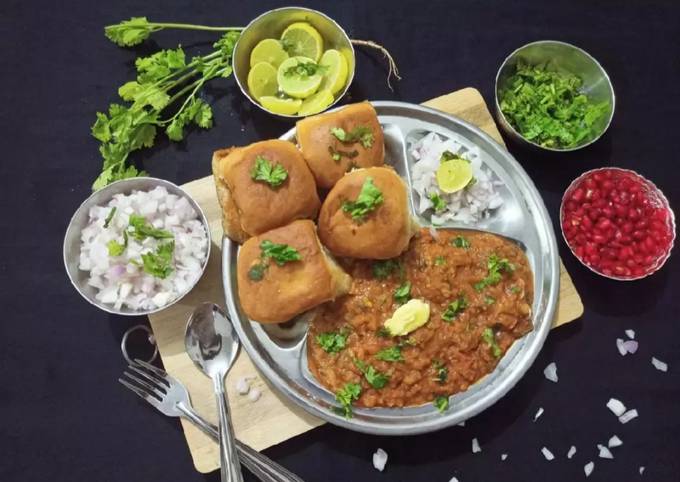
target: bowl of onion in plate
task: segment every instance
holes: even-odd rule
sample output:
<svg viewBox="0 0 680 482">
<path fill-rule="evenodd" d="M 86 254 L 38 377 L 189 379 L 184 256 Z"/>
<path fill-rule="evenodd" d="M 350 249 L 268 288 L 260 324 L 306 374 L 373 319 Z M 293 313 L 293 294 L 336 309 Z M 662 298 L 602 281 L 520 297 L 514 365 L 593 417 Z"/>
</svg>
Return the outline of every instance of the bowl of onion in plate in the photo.
<svg viewBox="0 0 680 482">
<path fill-rule="evenodd" d="M 587 171 L 573 181 L 564 193 L 560 210 L 560 221 L 562 234 L 572 253 L 588 268 L 598 274 L 611 279 L 629 281 L 647 277 L 661 268 L 669 257 L 675 241 L 675 217 L 666 197 L 653 183 L 634 171 L 620 168 L 609 167 Z"/>
</svg>

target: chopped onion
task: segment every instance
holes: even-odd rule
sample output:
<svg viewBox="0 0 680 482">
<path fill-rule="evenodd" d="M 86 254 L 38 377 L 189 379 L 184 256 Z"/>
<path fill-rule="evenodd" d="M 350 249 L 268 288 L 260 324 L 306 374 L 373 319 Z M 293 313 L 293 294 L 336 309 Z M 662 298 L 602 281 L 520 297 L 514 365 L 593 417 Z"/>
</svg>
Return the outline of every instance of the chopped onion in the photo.
<svg viewBox="0 0 680 482">
<path fill-rule="evenodd" d="M 501 461 L 505 461 L 507 459 L 508 455 L 507 453 L 503 453 L 502 455 L 501 453 Z"/>
<path fill-rule="evenodd" d="M 654 367 L 658 370 L 663 372 L 667 372 L 668 370 L 668 364 L 654 357 L 652 357 L 652 363 Z"/>
<path fill-rule="evenodd" d="M 607 407 L 618 417 L 622 416 L 625 413 L 626 409 L 625 405 L 620 401 L 616 399 L 612 398 L 607 402 Z"/>
<path fill-rule="evenodd" d="M 544 409 L 541 407 L 540 407 L 534 416 L 533 422 L 534 420 L 534 422 L 544 413 Z"/>
<path fill-rule="evenodd" d="M 594 464 L 592 461 L 585 464 L 584 469 L 585 476 L 588 477 L 590 476 L 594 469 Z"/>
<path fill-rule="evenodd" d="M 617 447 L 623 445 L 623 443 L 621 439 L 617 436 L 615 435 L 611 437 L 608 443 L 608 447 L 612 448 Z"/>
<path fill-rule="evenodd" d="M 384 469 L 388 459 L 388 455 L 382 448 L 378 448 L 376 452 L 373 455 L 372 460 L 374 468 L 382 472 Z"/>
<path fill-rule="evenodd" d="M 449 482 L 459 482 L 457 478 L 455 476 L 451 478 Z"/>
<path fill-rule="evenodd" d="M 554 362 L 553 362 L 546 366 L 544 370 L 544 376 L 549 380 L 557 384 L 558 380 L 558 379 L 556 363 Z"/>
<path fill-rule="evenodd" d="M 616 341 L 617 348 L 620 354 L 620 355 L 625 356 L 628 352 L 624 345 L 624 341 L 620 338 L 617 338 Z"/>
<path fill-rule="evenodd" d="M 249 381 L 251 377 L 243 376 L 245 377 L 240 377 L 236 382 L 234 388 L 235 386 L 235 389 L 239 395 L 247 395 L 250 390 L 250 386 Z"/>
<path fill-rule="evenodd" d="M 642 475 L 645 470 L 645 466 L 640 466 L 639 469 L 639 474 Z"/>
<path fill-rule="evenodd" d="M 597 445 L 599 452 L 599 457 L 601 458 L 610 459 L 614 459 L 613 455 L 610 450 L 606 446 L 599 444 Z"/>
<path fill-rule="evenodd" d="M 571 459 L 576 452 L 577 451 L 575 446 L 572 445 L 569 450 L 567 454 L 567 458 L 570 459 Z"/>
<path fill-rule="evenodd" d="M 253 403 L 258 401 L 262 394 L 260 390 L 256 388 L 252 388 L 254 389 L 251 389 L 248 395 L 249 400 Z"/>
<path fill-rule="evenodd" d="M 630 339 L 634 339 L 635 337 L 635 331 L 631 329 L 627 329 L 629 330 L 625 330 L 625 333 Z"/>
<path fill-rule="evenodd" d="M 437 230 L 434 226 L 430 226 L 429 228 L 429 232 L 432 237 L 434 240 L 438 240 L 439 238 L 439 234 Z"/>
<path fill-rule="evenodd" d="M 637 351 L 638 347 L 638 342 L 634 340 L 628 340 L 623 342 L 623 346 L 627 353 L 633 354 Z"/>
<path fill-rule="evenodd" d="M 546 447 L 542 447 L 541 451 L 546 460 L 551 461 L 555 458 L 552 452 Z"/>
<path fill-rule="evenodd" d="M 472 451 L 473 453 L 477 453 L 481 452 L 481 448 L 480 446 L 477 438 L 473 438 L 472 441 Z"/>
<path fill-rule="evenodd" d="M 629 410 L 619 417 L 619 421 L 623 424 L 625 424 L 634 419 L 638 417 L 638 413 L 636 409 L 631 409 L 633 410 Z"/>
</svg>

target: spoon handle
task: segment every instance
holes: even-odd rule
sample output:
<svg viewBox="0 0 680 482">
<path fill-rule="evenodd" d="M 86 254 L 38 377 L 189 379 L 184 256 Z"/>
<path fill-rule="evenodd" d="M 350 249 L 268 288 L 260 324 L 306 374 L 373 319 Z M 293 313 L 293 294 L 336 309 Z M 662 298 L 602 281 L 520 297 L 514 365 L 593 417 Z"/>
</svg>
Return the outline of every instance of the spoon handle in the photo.
<svg viewBox="0 0 680 482">
<path fill-rule="evenodd" d="M 222 376 L 218 376 L 214 378 L 215 391 L 217 399 L 219 418 L 219 425 L 220 459 L 221 467 L 220 469 L 222 482 L 242 482 L 243 480 L 238 457 L 236 450 L 235 439 L 229 413 L 229 408 L 224 385 L 224 380 Z"/>
</svg>

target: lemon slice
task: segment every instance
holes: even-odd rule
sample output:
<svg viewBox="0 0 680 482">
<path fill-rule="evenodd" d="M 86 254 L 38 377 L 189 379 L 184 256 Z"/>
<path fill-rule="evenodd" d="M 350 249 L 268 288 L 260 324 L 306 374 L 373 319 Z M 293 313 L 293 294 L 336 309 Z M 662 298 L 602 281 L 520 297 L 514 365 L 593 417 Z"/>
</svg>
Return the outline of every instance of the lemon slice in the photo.
<svg viewBox="0 0 680 482">
<path fill-rule="evenodd" d="M 250 94 L 258 100 L 264 96 L 273 96 L 278 92 L 277 75 L 277 70 L 270 64 L 266 62 L 259 62 L 252 67 L 248 75 L 247 82 Z"/>
<path fill-rule="evenodd" d="M 285 115 L 295 115 L 302 105 L 302 101 L 298 99 L 284 99 L 272 96 L 264 96 L 259 99 L 262 106 L 273 113 Z"/>
<path fill-rule="evenodd" d="M 317 30 L 308 23 L 304 22 L 296 22 L 287 27 L 282 34 L 281 39 L 281 43 L 290 56 L 301 56 L 310 58 L 316 62 L 320 60 L 323 50 L 323 39 Z"/>
<path fill-rule="evenodd" d="M 278 67 L 283 61 L 289 57 L 279 41 L 275 39 L 266 39 L 259 42 L 253 49 L 250 56 L 250 68 L 261 62 L 266 62 L 270 64 L 274 67 Z"/>
<path fill-rule="evenodd" d="M 314 61 L 307 57 L 292 57 L 282 62 L 278 69 L 277 76 L 278 84 L 283 91 L 288 95 L 295 98 L 306 98 L 315 93 L 319 87 L 323 78 L 320 72 L 312 75 L 302 74 L 290 71 L 299 65 L 310 63 L 316 65 Z"/>
<path fill-rule="evenodd" d="M 452 193 L 460 190 L 466 187 L 473 177 L 471 163 L 464 159 L 455 159 L 442 162 L 436 172 L 436 178 L 439 188 L 446 193 Z"/>
<path fill-rule="evenodd" d="M 324 110 L 334 102 L 334 98 L 329 89 L 324 89 L 303 101 L 297 115 L 305 116 L 318 113 Z"/>
<path fill-rule="evenodd" d="M 338 50 L 330 49 L 323 54 L 319 63 L 327 68 L 320 89 L 329 89 L 334 95 L 341 91 L 347 81 L 348 73 L 348 64 L 346 59 Z"/>
</svg>

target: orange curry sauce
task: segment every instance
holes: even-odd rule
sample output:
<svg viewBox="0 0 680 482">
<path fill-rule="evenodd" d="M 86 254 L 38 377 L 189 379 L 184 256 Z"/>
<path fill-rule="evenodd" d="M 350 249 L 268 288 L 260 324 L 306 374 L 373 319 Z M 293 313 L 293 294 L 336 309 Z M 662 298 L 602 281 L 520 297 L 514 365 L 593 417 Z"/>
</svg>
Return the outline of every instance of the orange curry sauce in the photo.
<svg viewBox="0 0 680 482">
<path fill-rule="evenodd" d="M 435 398 L 461 392 L 494 369 L 502 355 L 514 341 L 532 330 L 531 309 L 533 294 L 533 276 L 523 251 L 511 241 L 492 234 L 471 231 L 439 230 L 435 239 L 427 229 L 421 229 L 404 254 L 395 260 L 400 262 L 386 278 L 380 279 L 374 275 L 375 261 L 342 260 L 343 267 L 353 276 L 353 285 L 349 295 L 320 307 L 320 312 L 310 327 L 308 342 L 308 364 L 315 377 L 327 388 L 335 393 L 351 382 L 361 384 L 361 394 L 355 405 L 367 407 L 405 407 L 432 402 Z M 400 304 L 394 298 L 394 291 L 407 281 L 411 283 L 410 298 L 422 299 L 430 305 L 429 322 L 404 337 L 392 337 L 380 328 Z M 317 341 L 317 335 L 327 332 L 342 332 L 348 334 L 346 346 L 337 353 L 327 353 Z M 513 267 L 502 270 L 499 282 L 484 287 L 474 286 L 489 275 L 489 260 L 491 256 L 511 263 Z M 357 366 L 357 359 L 390 378 L 381 389 L 373 388 Z M 441 318 L 450 303 L 463 297 L 467 306 L 448 322 Z M 403 361 L 384 361 L 376 358 L 376 353 L 399 345 Z M 490 343 L 488 327 L 492 330 L 497 347 L 495 351 Z"/>
</svg>

